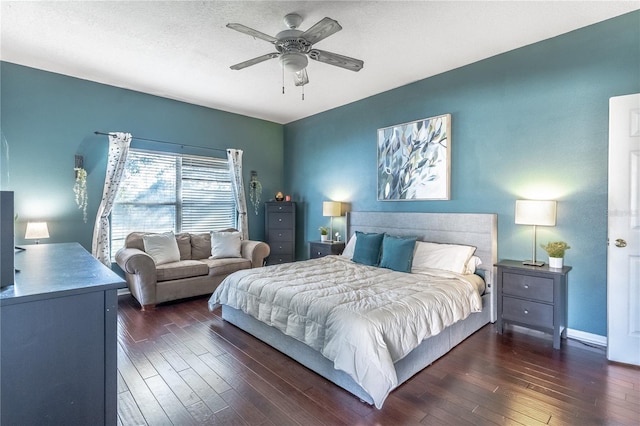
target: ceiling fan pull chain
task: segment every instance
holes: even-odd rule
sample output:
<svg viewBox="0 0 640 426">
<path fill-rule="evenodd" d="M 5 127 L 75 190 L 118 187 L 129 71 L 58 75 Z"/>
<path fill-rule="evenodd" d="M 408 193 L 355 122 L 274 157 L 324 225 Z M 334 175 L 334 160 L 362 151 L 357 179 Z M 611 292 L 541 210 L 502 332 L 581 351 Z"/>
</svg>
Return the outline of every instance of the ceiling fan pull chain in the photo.
<svg viewBox="0 0 640 426">
<path fill-rule="evenodd" d="M 281 66 L 282 70 L 282 93 L 283 95 L 285 94 L 285 90 L 284 73 L 284 65 Z"/>
<path fill-rule="evenodd" d="M 304 85 L 302 85 L 302 101 L 304 101 Z"/>
</svg>

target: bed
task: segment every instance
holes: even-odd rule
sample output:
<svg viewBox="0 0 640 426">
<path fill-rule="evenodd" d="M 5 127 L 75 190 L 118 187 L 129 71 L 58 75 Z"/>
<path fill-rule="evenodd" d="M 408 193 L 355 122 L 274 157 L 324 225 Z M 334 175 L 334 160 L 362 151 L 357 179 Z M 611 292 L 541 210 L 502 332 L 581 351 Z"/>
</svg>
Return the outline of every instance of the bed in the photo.
<svg viewBox="0 0 640 426">
<path fill-rule="evenodd" d="M 277 265 L 240 272 L 229 276 L 210 298 L 209 306 L 212 310 L 221 304 L 223 319 L 258 338 L 366 402 L 381 408 L 389 393 L 486 324 L 495 321 L 494 265 L 497 260 L 497 218 L 495 214 L 352 212 L 347 214 L 347 236 L 357 235 L 364 241 L 363 236 L 385 233 L 396 237 L 416 237 L 418 241 L 476 247 L 474 254 L 480 263 L 472 277 L 436 270 L 424 270 L 429 277 L 429 286 L 418 286 L 414 280 L 423 281 L 422 272 L 409 274 L 388 269 L 357 265 L 341 256 L 332 256 L 284 265 Z M 403 309 L 406 300 L 418 300 L 421 305 L 429 304 L 421 298 L 423 290 L 444 298 L 445 288 L 455 288 L 455 292 L 468 294 L 469 302 L 456 302 L 454 308 L 445 308 L 437 315 L 425 314 L 437 318 L 435 325 L 423 323 L 421 317 L 414 316 L 414 307 Z M 343 301 L 343 293 L 366 293 L 365 299 L 377 305 L 367 310 L 375 313 L 371 317 L 330 306 L 328 301 L 337 301 L 339 305 L 362 305 L 361 301 Z M 393 291 L 379 291 L 377 280 L 388 281 L 394 285 Z M 384 333 L 391 329 L 400 334 L 400 343 L 394 343 Z M 397 294 L 398 300 L 392 303 L 377 299 L 387 293 Z M 478 275 L 485 289 L 481 297 L 473 286 Z M 303 309 L 289 304 L 293 299 L 310 301 Z M 378 317 L 390 317 L 392 326 L 376 322 Z M 399 327 L 398 318 L 413 319 Z M 365 331 L 357 331 L 356 326 L 370 327 Z M 436 301 L 429 309 L 442 305 L 442 301 Z M 455 280 L 455 286 L 447 285 L 446 280 Z M 323 269 L 332 271 L 323 277 Z"/>
</svg>

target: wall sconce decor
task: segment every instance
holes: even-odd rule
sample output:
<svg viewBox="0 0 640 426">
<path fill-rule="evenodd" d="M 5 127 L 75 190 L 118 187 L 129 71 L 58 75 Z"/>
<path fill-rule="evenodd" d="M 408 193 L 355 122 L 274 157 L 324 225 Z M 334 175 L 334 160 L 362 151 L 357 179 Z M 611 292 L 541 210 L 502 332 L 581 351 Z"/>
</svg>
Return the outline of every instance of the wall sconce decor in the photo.
<svg viewBox="0 0 640 426">
<path fill-rule="evenodd" d="M 536 226 L 555 226 L 556 222 L 556 201 L 530 200 L 516 200 L 515 209 L 515 224 L 529 225 L 533 225 L 533 233 L 532 260 L 523 262 L 524 265 L 537 266 L 543 266 L 545 262 L 536 261 Z"/>
<path fill-rule="evenodd" d="M 75 201 L 79 209 L 83 210 L 83 219 L 84 223 L 87 223 L 87 211 L 88 199 L 86 181 L 87 177 L 87 173 L 83 166 L 83 157 L 79 155 L 75 155 L 75 163 L 74 167 L 75 175 L 75 183 L 73 189 L 75 196 Z"/>
<path fill-rule="evenodd" d="M 250 173 L 249 192 L 250 200 L 254 208 L 255 215 L 258 215 L 261 200 L 262 190 L 262 186 L 259 180 L 258 181 L 258 176 L 256 171 L 251 171 Z"/>
<path fill-rule="evenodd" d="M 323 217 L 331 217 L 330 232 L 330 241 L 333 240 L 333 217 L 338 217 L 342 215 L 342 203 L 334 201 L 323 201 Z"/>
<path fill-rule="evenodd" d="M 27 225 L 25 235 L 25 239 L 35 239 L 38 245 L 40 239 L 49 238 L 48 226 L 46 222 L 28 222 Z"/>
</svg>

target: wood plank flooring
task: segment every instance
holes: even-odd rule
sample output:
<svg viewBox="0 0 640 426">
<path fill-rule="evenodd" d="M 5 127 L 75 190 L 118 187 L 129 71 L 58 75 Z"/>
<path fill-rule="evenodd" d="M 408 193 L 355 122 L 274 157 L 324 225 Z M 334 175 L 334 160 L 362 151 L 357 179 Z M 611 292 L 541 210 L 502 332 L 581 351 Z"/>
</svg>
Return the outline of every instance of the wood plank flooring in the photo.
<svg viewBox="0 0 640 426">
<path fill-rule="evenodd" d="M 551 335 L 508 331 L 502 336 L 497 334 L 493 325 L 486 326 L 432 365 L 415 376 L 391 394 L 380 411 L 375 409 L 263 343 L 222 320 L 219 311 L 208 312 L 206 297 L 159 306 L 155 311 L 142 312 L 131 295 L 120 295 L 119 300 L 118 329 L 118 418 L 121 425 L 449 425 L 539 424 L 560 425 L 640 425 L 640 369 L 608 362 L 602 349 L 564 340 L 560 351 L 552 350 Z"/>
</svg>

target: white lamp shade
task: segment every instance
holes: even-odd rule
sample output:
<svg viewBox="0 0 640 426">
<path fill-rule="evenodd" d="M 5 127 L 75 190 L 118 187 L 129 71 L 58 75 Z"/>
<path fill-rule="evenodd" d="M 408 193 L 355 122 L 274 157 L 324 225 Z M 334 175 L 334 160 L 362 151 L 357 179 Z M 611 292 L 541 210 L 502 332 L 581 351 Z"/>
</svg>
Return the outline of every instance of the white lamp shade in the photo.
<svg viewBox="0 0 640 426">
<path fill-rule="evenodd" d="M 36 239 L 49 238 L 48 226 L 46 222 L 28 222 L 26 228 L 25 239 Z"/>
<path fill-rule="evenodd" d="M 308 59 L 306 55 L 301 53 L 295 52 L 289 52 L 281 54 L 279 59 L 281 63 L 287 71 L 293 72 L 297 72 L 303 70 L 308 64 Z"/>
<path fill-rule="evenodd" d="M 340 202 L 330 201 L 326 201 L 324 202 L 323 203 L 323 216 L 328 217 L 337 217 L 342 215 L 342 207 Z"/>
<path fill-rule="evenodd" d="M 529 200 L 516 200 L 515 209 L 515 224 L 546 226 L 555 226 L 556 222 L 556 209 L 557 201 Z"/>
</svg>

